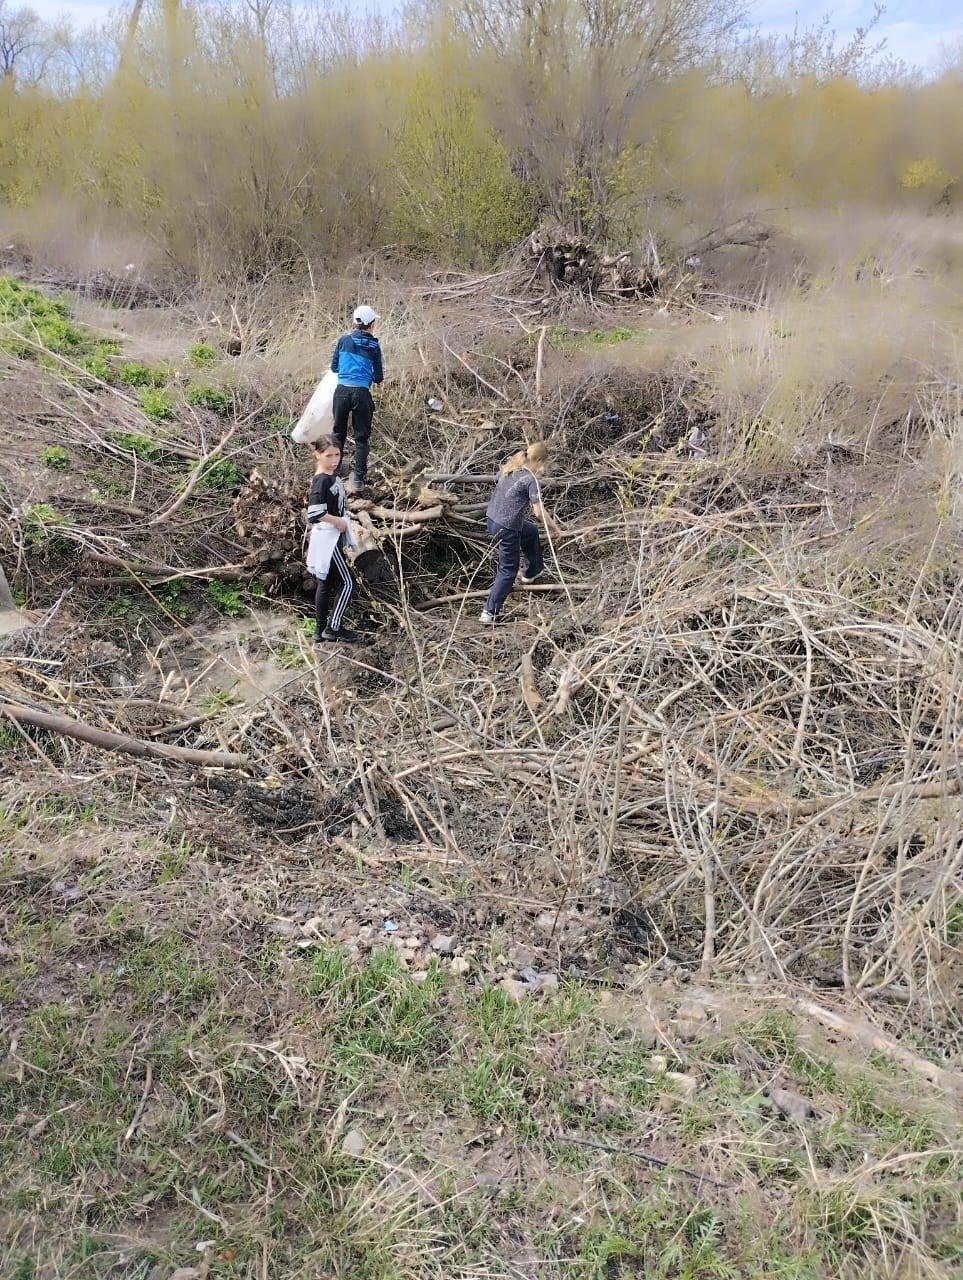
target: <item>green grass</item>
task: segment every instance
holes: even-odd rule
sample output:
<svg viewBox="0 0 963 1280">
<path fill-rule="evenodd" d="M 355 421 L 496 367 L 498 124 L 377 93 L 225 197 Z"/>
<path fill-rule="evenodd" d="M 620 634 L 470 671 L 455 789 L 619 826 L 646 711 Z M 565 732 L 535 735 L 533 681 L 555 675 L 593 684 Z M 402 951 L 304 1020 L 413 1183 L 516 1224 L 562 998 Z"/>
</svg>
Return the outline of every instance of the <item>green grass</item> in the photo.
<svg viewBox="0 0 963 1280">
<path fill-rule="evenodd" d="M 534 1275 L 659 1280 L 814 1280 L 887 1274 L 883 1256 L 916 1256 L 934 1276 L 959 1265 L 961 1247 L 955 1198 L 960 1162 L 930 1154 L 959 1140 L 959 1132 L 915 1103 L 906 1079 L 868 1064 L 859 1071 L 835 1065 L 832 1121 L 795 1125 L 775 1117 L 760 1094 L 771 1067 L 812 1061 L 791 1018 L 762 1012 L 730 1037 L 763 1063 L 757 1079 L 695 1047 L 669 1063 L 699 1078 L 696 1096 L 683 1098 L 651 1065 L 651 1041 L 602 1015 L 594 986 L 567 981 L 553 998 L 515 1001 L 500 988 L 468 985 L 434 960 L 418 982 L 390 945 L 354 959 L 335 941 L 301 946 L 264 933 L 284 894 L 311 873 L 301 854 L 256 876 L 241 860 L 224 865 L 172 827 L 114 850 L 105 807 L 60 791 L 21 805 L 0 878 L 6 952 L 0 999 L 15 1010 L 16 1056 L 0 1058 L 0 1215 L 22 1224 L 15 1246 L 0 1244 L 0 1274 L 148 1277 L 199 1264 L 194 1241 L 209 1240 L 212 1278 L 298 1280 L 307 1274 L 435 1280 L 523 1271 Z M 629 1152 L 652 1151 L 725 1182 L 721 1188 L 653 1167 Z M 78 860 L 62 853 L 65 818 L 99 837 Z M 342 1154 L 343 1134 L 357 1127 L 368 1141 L 361 1157 Z M 896 1150 L 910 1159 L 867 1177 L 863 1170 Z M 134 1135 L 127 1139 L 150 1065 L 151 1087 Z M 603 1152 L 561 1140 L 568 1135 L 610 1146 Z M 65 902 L 55 884 L 79 885 L 80 895 Z M 314 905 L 300 886 L 288 901 Z M 124 1240 L 125 1266 L 118 1270 L 116 1240 Z"/>
</svg>

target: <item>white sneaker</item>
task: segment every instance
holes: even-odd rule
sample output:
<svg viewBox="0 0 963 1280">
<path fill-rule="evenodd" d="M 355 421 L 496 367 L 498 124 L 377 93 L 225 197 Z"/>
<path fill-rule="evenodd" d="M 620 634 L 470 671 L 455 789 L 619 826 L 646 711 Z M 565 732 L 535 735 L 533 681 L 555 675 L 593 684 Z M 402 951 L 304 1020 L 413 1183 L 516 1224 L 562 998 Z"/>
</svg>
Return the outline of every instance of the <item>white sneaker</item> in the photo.
<svg viewBox="0 0 963 1280">
<path fill-rule="evenodd" d="M 524 585 L 533 585 L 538 582 L 542 575 L 542 573 L 531 576 L 527 576 L 524 574 L 520 575 L 519 581 Z"/>
<path fill-rule="evenodd" d="M 496 617 L 485 609 L 483 609 L 479 616 L 481 623 L 488 625 L 494 625 L 496 622 Z"/>
</svg>

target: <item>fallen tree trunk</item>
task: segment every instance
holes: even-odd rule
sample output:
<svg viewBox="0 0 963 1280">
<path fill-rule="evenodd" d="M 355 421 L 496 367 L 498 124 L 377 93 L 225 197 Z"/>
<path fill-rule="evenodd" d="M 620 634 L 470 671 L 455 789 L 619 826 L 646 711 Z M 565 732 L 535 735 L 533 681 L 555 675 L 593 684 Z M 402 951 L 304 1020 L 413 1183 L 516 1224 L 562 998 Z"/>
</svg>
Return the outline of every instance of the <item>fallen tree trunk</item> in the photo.
<svg viewBox="0 0 963 1280">
<path fill-rule="evenodd" d="M 146 757 L 191 764 L 201 767 L 224 768 L 242 768 L 251 764 L 249 757 L 233 753 L 198 750 L 149 742 L 129 735 L 99 729 L 68 717 L 40 711 L 20 704 L 2 702 L 0 706 L 0 715 L 8 717 L 18 723 L 44 729 L 50 732 L 73 738 L 104 749 L 140 757 Z"/>
</svg>

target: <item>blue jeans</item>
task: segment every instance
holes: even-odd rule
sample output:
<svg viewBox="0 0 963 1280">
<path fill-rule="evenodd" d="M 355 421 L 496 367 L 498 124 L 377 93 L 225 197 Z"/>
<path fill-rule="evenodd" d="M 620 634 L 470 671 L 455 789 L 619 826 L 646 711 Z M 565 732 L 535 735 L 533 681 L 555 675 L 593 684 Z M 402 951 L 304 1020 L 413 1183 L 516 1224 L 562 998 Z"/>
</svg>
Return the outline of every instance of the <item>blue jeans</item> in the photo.
<svg viewBox="0 0 963 1280">
<path fill-rule="evenodd" d="M 510 529 L 496 523 L 489 518 L 486 522 L 489 535 L 497 541 L 497 567 L 495 580 L 485 606 L 487 612 L 496 616 L 513 588 L 520 562 L 524 562 L 525 576 L 534 577 L 543 572 L 544 564 L 538 528 L 532 520 L 525 520 L 520 530 Z"/>
</svg>

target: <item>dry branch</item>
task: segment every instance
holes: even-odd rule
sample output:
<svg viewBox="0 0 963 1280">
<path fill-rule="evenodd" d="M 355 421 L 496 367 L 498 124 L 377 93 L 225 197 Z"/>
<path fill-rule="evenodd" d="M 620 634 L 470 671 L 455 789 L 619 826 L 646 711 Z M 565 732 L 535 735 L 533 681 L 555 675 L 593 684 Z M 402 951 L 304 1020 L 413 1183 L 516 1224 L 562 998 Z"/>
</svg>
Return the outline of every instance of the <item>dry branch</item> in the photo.
<svg viewBox="0 0 963 1280">
<path fill-rule="evenodd" d="M 21 704 L 1 702 L 0 713 L 20 724 L 39 728 L 105 749 L 135 756 L 159 759 L 195 765 L 199 767 L 232 769 L 248 767 L 251 762 L 248 756 L 233 753 L 209 751 L 162 745 L 117 732 L 102 730 L 64 716 L 39 711 Z"/>
<path fill-rule="evenodd" d="M 835 1032 L 845 1035 L 886 1056 L 908 1070 L 920 1075 L 930 1083 L 946 1092 L 963 1098 L 963 1074 L 940 1067 L 908 1049 L 896 1040 L 859 1019 L 830 1010 L 807 998 L 797 998 L 794 1003 L 801 1013 L 814 1018 Z"/>
</svg>

